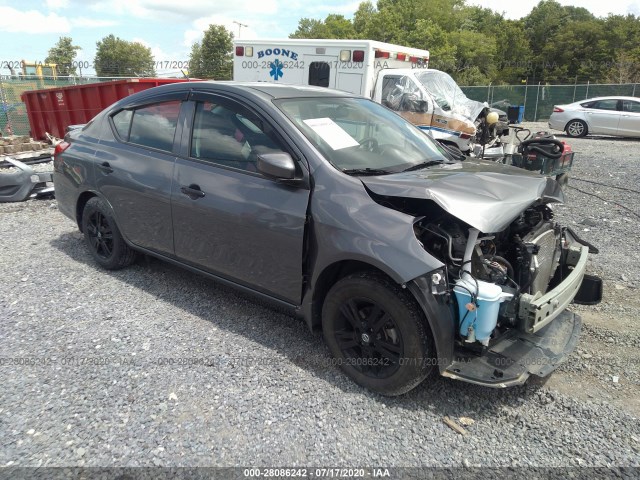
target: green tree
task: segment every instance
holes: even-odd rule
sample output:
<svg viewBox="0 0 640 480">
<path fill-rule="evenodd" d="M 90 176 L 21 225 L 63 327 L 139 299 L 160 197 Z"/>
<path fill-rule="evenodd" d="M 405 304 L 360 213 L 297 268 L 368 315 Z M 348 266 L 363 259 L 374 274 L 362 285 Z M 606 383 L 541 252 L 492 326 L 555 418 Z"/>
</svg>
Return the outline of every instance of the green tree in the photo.
<svg viewBox="0 0 640 480">
<path fill-rule="evenodd" d="M 154 59 L 150 49 L 138 42 L 130 42 L 122 39 L 111 34 L 96 43 L 97 49 L 94 61 L 95 68 L 97 75 L 103 77 L 126 76 L 135 76 L 146 77 L 155 75 L 154 63 Z"/>
<path fill-rule="evenodd" d="M 460 21 L 459 29 L 464 30 L 469 30 L 477 32 L 485 33 L 489 35 L 495 35 L 503 27 L 504 19 L 502 15 L 490 9 L 477 6 L 466 6 L 459 9 L 458 14 Z"/>
<path fill-rule="evenodd" d="M 563 6 L 555 0 L 541 0 L 524 19 L 524 26 L 527 33 L 533 54 L 537 57 L 536 60 L 539 61 L 542 50 L 546 44 L 562 27 L 565 23 L 567 14 Z"/>
<path fill-rule="evenodd" d="M 355 34 L 358 38 L 366 38 L 366 33 L 367 26 L 371 21 L 372 19 L 377 13 L 373 5 L 370 1 L 366 1 L 359 4 L 358 8 L 354 14 L 353 23 Z"/>
<path fill-rule="evenodd" d="M 328 33 L 324 22 L 321 20 L 306 18 L 301 18 L 296 31 L 289 36 L 289 38 L 308 39 L 327 38 Z"/>
<path fill-rule="evenodd" d="M 625 16 L 619 15 L 611 15 L 604 20 L 604 25 L 606 40 L 610 57 L 605 63 L 608 67 L 604 81 L 615 83 L 636 83 L 640 82 L 640 18 L 630 14 Z"/>
<path fill-rule="evenodd" d="M 489 83 L 495 74 L 496 44 L 495 38 L 481 33 L 468 30 L 461 30 L 450 35 L 450 40 L 456 48 L 457 68 L 449 72 L 456 81 L 461 85 L 476 85 Z"/>
<path fill-rule="evenodd" d="M 205 32 L 201 42 L 195 42 L 192 46 L 189 65 L 189 76 L 198 78 L 221 80 L 231 80 L 233 71 L 233 33 L 228 30 L 222 25 L 215 25 L 211 24 Z"/>
<path fill-rule="evenodd" d="M 584 7 L 564 6 L 555 0 L 541 0 L 522 20 L 507 20 L 502 14 L 490 9 L 466 4 L 465 0 L 376 0 L 366 0 L 359 4 L 351 22 L 341 15 L 328 15 L 325 20 L 303 18 L 290 38 L 364 38 L 430 50 L 430 66 L 448 72 L 461 84 L 491 83 L 496 84 L 519 83 L 527 77 L 530 83 L 545 82 L 574 82 L 576 78 L 582 81 L 601 82 L 605 81 L 640 82 L 640 19 L 633 15 L 597 18 Z"/>
<path fill-rule="evenodd" d="M 346 39 L 355 38 L 356 34 L 353 23 L 342 15 L 333 14 L 329 14 L 324 21 L 315 19 L 303 18 L 299 21 L 297 30 L 288 37 L 293 38 L 299 38 L 316 39 L 320 38 L 333 39 Z"/>
<path fill-rule="evenodd" d="M 429 50 L 430 54 L 430 67 L 448 72 L 453 72 L 458 66 L 456 46 L 451 41 L 451 35 L 433 21 L 425 19 L 421 19 L 416 22 L 416 28 L 407 36 L 408 45 L 417 48 Z"/>
<path fill-rule="evenodd" d="M 376 12 L 369 20 L 365 29 L 365 37 L 369 39 L 374 40 L 391 43 L 406 44 L 403 39 L 408 32 L 404 32 L 401 27 L 403 19 L 401 13 L 387 8 Z"/>
<path fill-rule="evenodd" d="M 48 51 L 48 55 L 45 60 L 45 64 L 57 64 L 57 71 L 59 75 L 76 75 L 76 67 L 72 64 L 77 54 L 77 50 L 81 50 L 81 47 L 74 45 L 71 37 L 60 37 L 57 43 Z"/>
<path fill-rule="evenodd" d="M 493 79 L 493 83 L 512 84 L 520 83 L 522 79 L 526 78 L 530 75 L 530 71 L 533 67 L 532 54 L 528 39 L 524 30 L 523 21 L 505 20 L 500 28 L 496 33 L 496 71 Z"/>
<path fill-rule="evenodd" d="M 344 17 L 343 15 L 330 14 L 324 19 L 324 24 L 328 34 L 326 38 L 341 39 L 350 39 L 355 37 L 355 30 L 352 22 Z"/>
</svg>

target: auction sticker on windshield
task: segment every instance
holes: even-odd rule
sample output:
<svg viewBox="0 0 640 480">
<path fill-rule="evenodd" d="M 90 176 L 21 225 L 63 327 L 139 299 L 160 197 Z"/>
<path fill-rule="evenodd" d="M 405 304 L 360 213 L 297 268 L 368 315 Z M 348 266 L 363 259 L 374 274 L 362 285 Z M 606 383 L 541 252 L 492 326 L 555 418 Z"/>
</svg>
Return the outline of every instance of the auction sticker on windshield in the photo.
<svg viewBox="0 0 640 480">
<path fill-rule="evenodd" d="M 332 120 L 329 118 L 304 119 L 304 123 L 310 127 L 317 134 L 334 150 L 341 149 L 360 145 L 360 144 L 342 128 Z"/>
</svg>

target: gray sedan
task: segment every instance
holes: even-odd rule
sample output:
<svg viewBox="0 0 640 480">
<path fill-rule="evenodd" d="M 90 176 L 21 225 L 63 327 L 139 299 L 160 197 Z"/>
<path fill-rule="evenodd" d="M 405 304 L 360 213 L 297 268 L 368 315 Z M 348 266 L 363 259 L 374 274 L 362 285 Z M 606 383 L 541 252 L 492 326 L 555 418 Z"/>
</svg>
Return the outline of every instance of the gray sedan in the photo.
<svg viewBox="0 0 640 480">
<path fill-rule="evenodd" d="M 69 132 L 54 154 L 54 180 L 59 209 L 76 222 L 96 263 L 109 270 L 129 266 L 140 253 L 155 256 L 260 297 L 303 318 L 310 328 L 322 329 L 333 363 L 359 384 L 382 394 L 399 395 L 415 387 L 434 370 L 446 376 L 488 386 L 503 387 L 522 383 L 531 375 L 546 376 L 576 347 L 581 323 L 578 316 L 565 309 L 574 299 L 591 304 L 600 300 L 600 279 L 585 275 L 589 245 L 553 221 L 550 203 L 562 201 L 562 192 L 555 180 L 492 162 L 454 160 L 426 134 L 386 108 L 364 98 L 322 88 L 215 82 L 194 82 L 161 86 L 123 99 L 96 116 L 87 126 Z"/>
<path fill-rule="evenodd" d="M 566 105 L 555 105 L 549 121 L 549 128 L 564 131 L 571 137 L 581 137 L 590 134 L 629 137 L 640 137 L 640 98 L 632 97 L 600 97 L 585 100 Z"/>
</svg>

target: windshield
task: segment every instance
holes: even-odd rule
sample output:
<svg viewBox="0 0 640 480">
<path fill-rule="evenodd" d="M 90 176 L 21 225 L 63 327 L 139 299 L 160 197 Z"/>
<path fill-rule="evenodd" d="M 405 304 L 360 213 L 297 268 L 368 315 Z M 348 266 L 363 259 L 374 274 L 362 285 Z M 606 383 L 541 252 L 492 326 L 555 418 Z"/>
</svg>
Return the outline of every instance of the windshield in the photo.
<svg viewBox="0 0 640 480">
<path fill-rule="evenodd" d="M 357 98 L 348 98 L 316 97 L 299 99 L 283 99 L 274 101 L 278 106 L 325 157 L 335 167 L 347 173 L 358 174 L 375 173 L 379 174 L 399 172 L 420 164 L 448 160 L 438 144 L 416 127 L 381 105 L 365 99 Z"/>
<path fill-rule="evenodd" d="M 418 80 L 434 98 L 435 102 L 444 110 L 459 114 L 472 120 L 476 120 L 475 119 L 484 106 L 482 103 L 468 98 L 450 75 L 440 71 L 431 70 L 422 72 L 415 74 Z"/>
</svg>

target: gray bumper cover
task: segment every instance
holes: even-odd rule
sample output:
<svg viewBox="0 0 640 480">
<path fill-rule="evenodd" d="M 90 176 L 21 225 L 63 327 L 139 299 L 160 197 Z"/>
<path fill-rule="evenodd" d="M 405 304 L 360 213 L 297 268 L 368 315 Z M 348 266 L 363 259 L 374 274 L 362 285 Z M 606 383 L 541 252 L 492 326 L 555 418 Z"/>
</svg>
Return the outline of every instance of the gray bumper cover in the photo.
<svg viewBox="0 0 640 480">
<path fill-rule="evenodd" d="M 54 186 L 46 186 L 46 182 L 52 182 L 52 172 L 36 172 L 29 166 L 17 160 L 10 158 L 5 158 L 6 161 L 20 170 L 14 173 L 4 173 L 0 174 L 0 202 L 18 202 L 26 200 L 33 194 L 37 195 L 53 194 L 54 190 Z"/>
<path fill-rule="evenodd" d="M 487 352 L 481 356 L 467 355 L 460 355 L 442 372 L 443 376 L 486 386 L 501 388 L 523 384 L 531 374 L 542 377 L 549 375 L 562 362 L 567 358 L 577 345 L 582 323 L 579 316 L 566 310 L 557 315 L 554 321 L 534 333 L 526 333 L 515 329 L 508 332 L 489 348 Z"/>
</svg>

